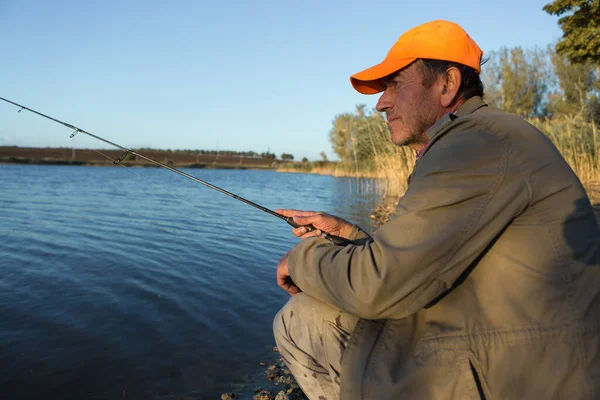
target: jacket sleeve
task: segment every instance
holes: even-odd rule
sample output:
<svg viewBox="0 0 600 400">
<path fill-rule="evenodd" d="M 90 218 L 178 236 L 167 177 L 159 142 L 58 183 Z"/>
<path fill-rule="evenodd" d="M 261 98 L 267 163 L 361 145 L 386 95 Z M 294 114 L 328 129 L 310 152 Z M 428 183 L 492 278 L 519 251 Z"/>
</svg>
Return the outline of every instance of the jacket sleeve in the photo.
<svg viewBox="0 0 600 400">
<path fill-rule="evenodd" d="M 462 132 L 447 135 L 432 145 L 417 165 L 407 192 L 400 200 L 394 218 L 379 228 L 372 238 L 357 245 L 336 246 L 321 238 L 312 238 L 301 241 L 289 254 L 289 269 L 292 279 L 302 291 L 340 309 L 365 319 L 399 319 L 415 313 L 449 289 L 463 272 L 484 254 L 485 250 L 516 216 L 524 210 L 530 200 L 529 188 L 518 167 L 510 158 L 510 152 L 501 139 L 490 133 Z"/>
</svg>

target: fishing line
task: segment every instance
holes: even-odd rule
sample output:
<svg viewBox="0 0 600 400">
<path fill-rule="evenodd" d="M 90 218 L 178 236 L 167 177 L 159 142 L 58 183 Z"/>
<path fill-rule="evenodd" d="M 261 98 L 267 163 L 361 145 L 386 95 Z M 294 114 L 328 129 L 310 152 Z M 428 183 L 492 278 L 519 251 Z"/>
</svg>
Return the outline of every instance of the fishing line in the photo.
<svg viewBox="0 0 600 400">
<path fill-rule="evenodd" d="M 0 97 L 0 100 L 4 101 L 20 108 L 18 111 L 26 110 L 67 127 L 74 130 L 70 137 L 74 138 L 79 132 L 125 151 L 120 156 L 113 160 L 114 165 L 120 165 L 123 160 L 130 154 L 140 158 L 160 167 L 164 168 L 219 192 L 249 205 L 283 220 L 295 228 L 302 226 L 293 221 L 293 217 L 287 217 L 274 211 L 260 205 L 207 182 L 174 168 L 145 156 L 130 149 L 108 140 L 79 128 L 73 125 L 54 118 L 42 113 L 7 99 Z M 324 232 L 322 236 L 335 244 L 340 245 L 345 245 L 350 242 L 346 239 Z M 306 225 L 307 232 L 313 231 L 317 228 L 311 225 Z"/>
</svg>

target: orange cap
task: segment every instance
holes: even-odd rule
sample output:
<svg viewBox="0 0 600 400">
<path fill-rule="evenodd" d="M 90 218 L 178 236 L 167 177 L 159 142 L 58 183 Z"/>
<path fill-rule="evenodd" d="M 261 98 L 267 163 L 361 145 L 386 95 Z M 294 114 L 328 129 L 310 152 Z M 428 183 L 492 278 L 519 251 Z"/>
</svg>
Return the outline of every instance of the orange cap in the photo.
<svg viewBox="0 0 600 400">
<path fill-rule="evenodd" d="M 407 66 L 419 58 L 428 59 L 444 60 L 459 63 L 471 67 L 480 73 L 480 64 L 483 53 L 479 47 L 459 25 L 448 21 L 436 20 L 421 25 L 411 29 L 399 37 L 397 41 L 388 53 L 383 62 L 372 67 L 352 75 L 350 79 L 353 86 L 357 91 L 363 94 L 373 94 L 383 91 L 381 79 Z"/>
</svg>

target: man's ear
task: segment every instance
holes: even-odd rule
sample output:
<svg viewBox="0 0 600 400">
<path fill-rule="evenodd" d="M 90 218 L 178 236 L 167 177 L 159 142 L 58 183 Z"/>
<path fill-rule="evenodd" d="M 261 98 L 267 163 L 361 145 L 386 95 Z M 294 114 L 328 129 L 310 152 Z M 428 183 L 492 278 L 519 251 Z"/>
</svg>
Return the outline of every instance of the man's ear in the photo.
<svg viewBox="0 0 600 400">
<path fill-rule="evenodd" d="M 462 76 L 460 71 L 455 67 L 450 67 L 446 72 L 446 81 L 443 86 L 441 93 L 440 99 L 443 107 L 450 107 L 456 100 L 457 95 L 462 81 Z"/>
</svg>

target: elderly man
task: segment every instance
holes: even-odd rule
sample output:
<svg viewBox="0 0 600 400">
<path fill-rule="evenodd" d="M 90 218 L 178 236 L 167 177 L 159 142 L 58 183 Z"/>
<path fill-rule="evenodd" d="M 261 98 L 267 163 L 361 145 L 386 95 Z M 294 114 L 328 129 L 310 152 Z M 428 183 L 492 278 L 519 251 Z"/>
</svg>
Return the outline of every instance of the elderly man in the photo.
<svg viewBox="0 0 600 400">
<path fill-rule="evenodd" d="M 277 265 L 277 283 L 293 296 L 277 315 L 274 322 L 275 338 L 284 360 L 310 399 L 594 399 L 600 397 L 600 233 L 583 186 L 551 142 L 535 128 L 516 116 L 488 107 L 482 99 L 483 87 L 479 78 L 482 51 L 460 26 L 446 21 L 434 21 L 409 30 L 398 39 L 383 62 L 350 77 L 355 90 L 365 94 L 382 93 L 376 109 L 386 113 L 393 143 L 411 147 L 420 153 L 406 193 L 400 200 L 394 217 L 370 237 L 359 228 L 339 218 L 320 213 L 278 210 L 302 225 L 312 225 L 318 229 L 295 228 L 292 233 L 303 238 Z M 324 232 L 351 240 L 346 246 L 335 245 L 319 236 Z"/>
</svg>

